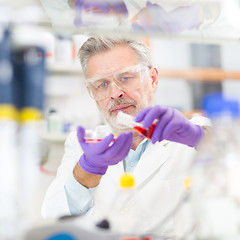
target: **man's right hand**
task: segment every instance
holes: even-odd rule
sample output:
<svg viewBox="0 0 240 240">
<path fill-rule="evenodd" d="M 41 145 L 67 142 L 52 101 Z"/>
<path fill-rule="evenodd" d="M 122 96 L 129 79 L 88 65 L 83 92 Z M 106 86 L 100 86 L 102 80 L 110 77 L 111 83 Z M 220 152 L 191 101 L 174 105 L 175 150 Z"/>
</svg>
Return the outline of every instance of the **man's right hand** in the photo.
<svg viewBox="0 0 240 240">
<path fill-rule="evenodd" d="M 111 146 L 109 146 L 113 139 L 113 134 L 109 135 L 97 143 L 86 143 L 84 139 L 85 134 L 85 130 L 83 127 L 79 126 L 77 130 L 77 134 L 78 140 L 84 152 L 84 154 L 80 157 L 79 164 L 81 168 L 85 171 L 89 173 L 100 175 L 104 175 L 109 165 L 115 165 L 121 161 L 127 156 L 132 145 L 133 137 L 132 132 L 126 133 L 121 133 L 115 141 Z"/>
</svg>

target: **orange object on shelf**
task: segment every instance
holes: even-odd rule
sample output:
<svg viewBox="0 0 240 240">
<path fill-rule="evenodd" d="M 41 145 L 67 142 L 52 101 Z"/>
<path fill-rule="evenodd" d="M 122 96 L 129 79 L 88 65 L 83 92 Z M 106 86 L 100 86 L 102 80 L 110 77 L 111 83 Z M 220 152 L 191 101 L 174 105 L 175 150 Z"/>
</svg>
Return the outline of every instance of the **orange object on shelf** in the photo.
<svg viewBox="0 0 240 240">
<path fill-rule="evenodd" d="M 159 77 L 174 78 L 180 78 L 192 81 L 196 80 L 200 81 L 213 82 L 217 82 L 221 81 L 225 79 L 231 79 L 240 80 L 240 72 L 233 72 L 225 71 L 219 68 L 200 68 L 180 69 L 166 69 L 158 68 L 158 71 Z"/>
</svg>

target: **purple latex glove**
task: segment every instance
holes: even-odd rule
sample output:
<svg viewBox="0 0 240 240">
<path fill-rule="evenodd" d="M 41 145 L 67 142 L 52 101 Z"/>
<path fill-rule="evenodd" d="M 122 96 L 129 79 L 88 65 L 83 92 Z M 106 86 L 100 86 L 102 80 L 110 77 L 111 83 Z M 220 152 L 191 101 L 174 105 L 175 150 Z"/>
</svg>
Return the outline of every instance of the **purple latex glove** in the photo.
<svg viewBox="0 0 240 240">
<path fill-rule="evenodd" d="M 193 147 L 197 146 L 204 134 L 204 130 L 201 126 L 191 123 L 181 112 L 174 108 L 158 106 L 148 107 L 140 111 L 137 115 L 135 121 L 139 122 L 143 121 L 143 128 L 147 128 L 153 124 L 154 120 L 159 120 L 157 121 L 151 140 L 153 144 L 158 141 L 167 140 L 184 144 Z"/>
<path fill-rule="evenodd" d="M 121 15 L 125 17 L 129 16 L 128 15 L 128 11 L 126 6 L 123 0 L 113 1 L 108 1 L 90 0 L 76 0 L 75 6 L 76 16 L 74 20 L 74 24 L 77 26 L 86 25 L 83 21 L 82 16 L 83 12 L 89 12 L 93 14 L 103 14 L 105 15 L 110 14 Z"/>
<path fill-rule="evenodd" d="M 83 5 L 83 9 L 86 11 L 90 11 L 98 13 L 111 14 L 121 14 L 125 16 L 129 15 L 128 14 L 128 11 L 125 4 L 123 0 L 113 1 L 100 1 L 100 2 L 96 0 L 86 0 Z"/>
<path fill-rule="evenodd" d="M 132 28 L 135 30 L 152 31 L 160 31 L 164 33 L 173 34 L 178 34 L 185 30 L 193 29 L 197 27 L 200 21 L 200 16 L 199 7 L 195 5 L 192 5 L 179 7 L 171 11 L 166 11 L 157 4 L 152 4 L 149 0 L 144 8 L 133 18 Z"/>
<path fill-rule="evenodd" d="M 82 16 L 81 16 L 83 8 L 83 2 L 84 4 L 85 0 L 76 0 L 75 5 L 76 17 L 75 15 L 74 21 L 74 25 L 76 26 L 80 26 L 84 25 L 82 20 Z"/>
<path fill-rule="evenodd" d="M 127 156 L 132 144 L 133 139 L 132 132 L 126 133 L 121 133 L 112 145 L 113 146 L 109 146 L 113 139 L 113 134 L 109 135 L 99 142 L 97 143 L 86 143 L 84 139 L 85 134 L 85 130 L 83 127 L 79 126 L 77 130 L 77 134 L 78 140 L 84 152 L 84 154 L 80 157 L 79 164 L 83 170 L 87 172 L 100 175 L 104 175 L 109 165 L 115 165 L 121 161 Z"/>
</svg>

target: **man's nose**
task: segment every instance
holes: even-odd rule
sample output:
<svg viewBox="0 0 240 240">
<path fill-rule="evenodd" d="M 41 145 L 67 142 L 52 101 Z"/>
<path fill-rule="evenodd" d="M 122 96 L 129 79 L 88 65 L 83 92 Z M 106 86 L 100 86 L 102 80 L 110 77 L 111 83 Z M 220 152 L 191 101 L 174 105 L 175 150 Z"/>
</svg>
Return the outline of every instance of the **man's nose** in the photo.
<svg viewBox="0 0 240 240">
<path fill-rule="evenodd" d="M 124 92 L 121 88 L 116 85 L 115 82 L 112 82 L 111 89 L 111 93 L 110 95 L 112 99 L 115 99 L 123 96 Z"/>
</svg>

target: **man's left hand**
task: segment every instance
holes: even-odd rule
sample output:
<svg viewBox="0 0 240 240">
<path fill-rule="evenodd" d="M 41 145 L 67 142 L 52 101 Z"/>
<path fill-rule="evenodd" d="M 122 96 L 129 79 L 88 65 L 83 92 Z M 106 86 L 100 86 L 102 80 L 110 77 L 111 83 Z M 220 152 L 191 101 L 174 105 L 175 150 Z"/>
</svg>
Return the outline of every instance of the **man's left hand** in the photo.
<svg viewBox="0 0 240 240">
<path fill-rule="evenodd" d="M 201 126 L 191 123 L 181 112 L 176 109 L 168 107 L 164 107 L 157 105 L 159 106 L 148 107 L 142 110 L 137 114 L 136 118 L 136 122 L 142 122 L 144 128 L 148 128 L 153 124 L 155 120 L 157 120 L 155 128 L 151 139 L 152 143 L 156 143 L 158 141 L 167 140 L 180 143 L 187 145 L 191 147 L 196 147 L 199 143 L 204 134 L 204 130 Z"/>
</svg>

